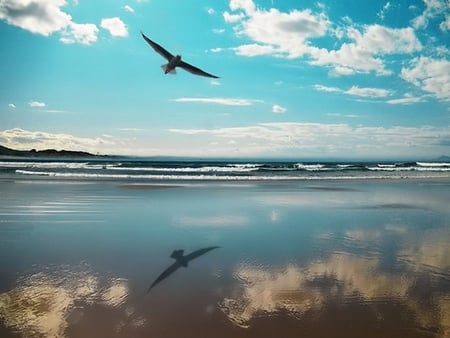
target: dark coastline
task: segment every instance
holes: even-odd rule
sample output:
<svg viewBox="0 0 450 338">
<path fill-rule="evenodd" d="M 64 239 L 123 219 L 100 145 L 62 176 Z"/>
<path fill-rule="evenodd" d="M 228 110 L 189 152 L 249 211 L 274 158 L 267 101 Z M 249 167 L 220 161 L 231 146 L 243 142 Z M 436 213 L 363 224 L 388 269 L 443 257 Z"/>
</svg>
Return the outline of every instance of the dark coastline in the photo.
<svg viewBox="0 0 450 338">
<path fill-rule="evenodd" d="M 5 147 L 0 145 L 0 158 L 5 157 L 18 157 L 22 158 L 26 157 L 51 158 L 61 158 L 66 157 L 73 158 L 102 158 L 109 157 L 111 156 L 94 154 L 87 152 L 81 151 L 59 150 L 52 149 L 38 150 L 34 149 L 30 150 L 17 150 Z"/>
</svg>

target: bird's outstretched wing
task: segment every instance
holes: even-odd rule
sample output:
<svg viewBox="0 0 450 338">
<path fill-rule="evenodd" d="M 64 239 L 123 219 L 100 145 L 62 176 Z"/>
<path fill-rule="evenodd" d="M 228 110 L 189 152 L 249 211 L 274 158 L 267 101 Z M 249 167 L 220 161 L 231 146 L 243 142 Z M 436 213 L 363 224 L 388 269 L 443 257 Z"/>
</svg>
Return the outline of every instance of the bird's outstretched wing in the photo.
<svg viewBox="0 0 450 338">
<path fill-rule="evenodd" d="M 208 252 L 217 248 L 221 248 L 219 246 L 215 246 L 213 247 L 209 247 L 197 250 L 185 256 L 185 259 L 188 261 L 190 261 Z"/>
<path fill-rule="evenodd" d="M 170 61 L 174 56 L 169 52 L 161 46 L 155 42 L 151 40 L 141 32 L 141 34 L 144 39 L 156 52 L 162 56 L 167 60 Z"/>
<path fill-rule="evenodd" d="M 181 267 L 181 264 L 177 261 L 175 261 L 175 262 L 159 275 L 155 281 L 151 284 L 147 291 L 147 295 L 153 287 L 160 282 L 169 276 L 173 273 L 179 268 Z"/>
<path fill-rule="evenodd" d="M 183 61 L 180 62 L 179 67 L 180 67 L 189 72 L 196 75 L 213 78 L 219 78 L 219 77 L 208 73 L 190 64 Z"/>
</svg>

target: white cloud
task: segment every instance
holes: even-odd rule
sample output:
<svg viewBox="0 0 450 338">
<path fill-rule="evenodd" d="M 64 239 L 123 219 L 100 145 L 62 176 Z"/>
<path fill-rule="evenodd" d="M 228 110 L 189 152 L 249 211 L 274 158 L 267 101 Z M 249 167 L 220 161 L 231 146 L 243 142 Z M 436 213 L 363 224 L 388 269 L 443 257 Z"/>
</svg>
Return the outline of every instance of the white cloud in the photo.
<svg viewBox="0 0 450 338">
<path fill-rule="evenodd" d="M 61 9 L 66 5 L 66 0 L 50 0 L 46 1 L 32 0 L 23 1 L 21 0 L 5 0 L 0 2 L 0 18 L 8 22 L 8 24 L 16 26 L 33 33 L 48 36 L 60 31 L 62 36 L 60 39 L 63 43 L 74 43 L 76 42 L 89 45 L 97 40 L 98 28 L 93 24 L 79 24 L 72 21 L 72 16 Z"/>
<path fill-rule="evenodd" d="M 123 8 L 126 12 L 133 13 L 135 13 L 135 11 L 132 7 L 128 5 L 124 5 Z"/>
<path fill-rule="evenodd" d="M 216 34 L 222 34 L 226 31 L 224 29 L 220 29 L 214 28 L 216 29 L 212 29 L 212 32 Z"/>
<path fill-rule="evenodd" d="M 348 90 L 343 93 L 345 93 L 351 95 L 363 97 L 370 97 L 374 98 L 379 97 L 385 97 L 389 95 L 391 93 L 387 90 L 378 88 L 361 88 L 357 86 L 353 86 Z"/>
<path fill-rule="evenodd" d="M 273 46 L 267 45 L 251 44 L 247 44 L 232 48 L 232 50 L 234 50 L 237 55 L 244 56 L 252 57 L 254 56 L 279 54 Z"/>
<path fill-rule="evenodd" d="M 97 41 L 98 29 L 95 24 L 77 24 L 72 22 L 62 31 L 60 41 L 66 44 L 79 43 L 89 45 Z"/>
<path fill-rule="evenodd" d="M 16 107 L 16 105 L 12 103 L 11 103 L 7 105 L 9 106 L 8 107 L 12 108 L 13 109 L 17 108 Z"/>
<path fill-rule="evenodd" d="M 268 10 L 257 8 L 253 0 L 230 0 L 230 8 L 233 13 L 224 12 L 224 21 L 234 25 L 234 30 L 239 37 L 246 37 L 252 42 L 231 48 L 237 55 L 248 56 L 273 55 L 279 57 L 296 58 L 307 56 L 313 59 L 309 62 L 314 65 L 331 67 L 330 75 L 351 75 L 357 72 L 362 73 L 374 72 L 378 75 L 388 75 L 393 72 L 387 69 L 384 61 L 381 56 L 391 54 L 407 54 L 422 50 L 422 46 L 412 28 L 390 28 L 379 25 L 371 25 L 363 26 L 361 31 L 348 19 L 346 29 L 334 28 L 332 23 L 324 12 L 314 13 L 310 9 L 282 12 L 274 8 Z M 345 42 L 337 49 L 332 50 L 316 47 L 312 44 L 312 39 L 328 35 L 333 33 L 339 40 L 346 38 Z M 391 7 L 388 2 L 382 10 L 386 11 Z"/>
<path fill-rule="evenodd" d="M 37 131 L 30 131 L 18 128 L 0 131 L 0 144 L 16 149 L 21 149 L 25 150 L 34 149 L 40 150 L 47 149 L 66 150 L 83 151 L 87 151 L 95 153 L 100 151 L 107 146 L 113 146 L 114 142 L 111 140 L 99 137 L 95 138 L 77 137 L 73 135 L 61 133 L 52 133 Z"/>
<path fill-rule="evenodd" d="M 231 10 L 235 11 L 236 10 L 240 9 L 244 10 L 247 14 L 255 12 L 256 8 L 256 7 L 253 1 L 251 0 L 230 0 L 230 4 L 229 5 Z"/>
<path fill-rule="evenodd" d="M 101 20 L 101 27 L 109 31 L 110 35 L 114 37 L 124 37 L 128 36 L 128 32 L 127 27 L 123 21 L 118 17 L 113 17 L 111 18 L 105 18 Z"/>
<path fill-rule="evenodd" d="M 403 98 L 393 99 L 386 101 L 389 104 L 395 105 L 398 104 L 403 105 L 412 104 L 416 103 L 423 102 L 423 98 L 421 97 L 417 97 L 413 96 L 410 94 L 405 94 L 405 96 Z"/>
<path fill-rule="evenodd" d="M 262 101 L 258 100 L 245 99 L 227 98 L 178 98 L 173 100 L 176 102 L 188 102 L 209 103 L 218 104 L 222 105 L 239 106 L 249 106 Z"/>
<path fill-rule="evenodd" d="M 219 47 L 215 48 L 210 49 L 211 52 L 216 53 L 222 52 L 224 49 Z"/>
<path fill-rule="evenodd" d="M 212 15 L 216 13 L 214 9 L 210 7 L 208 8 L 207 9 L 207 13 L 210 15 Z"/>
<path fill-rule="evenodd" d="M 447 13 L 450 9 L 450 2 L 447 0 L 423 0 L 424 4 L 425 4 L 425 8 L 424 12 L 413 20 L 412 23 L 415 29 L 422 29 L 427 27 L 430 20 L 440 17 L 445 13 Z"/>
<path fill-rule="evenodd" d="M 330 92 L 342 92 L 342 90 L 336 87 L 330 87 L 317 84 L 313 86 L 317 91 Z"/>
<path fill-rule="evenodd" d="M 408 54 L 422 49 L 422 45 L 417 38 L 412 28 L 393 29 L 378 25 L 370 25 L 364 27 L 363 33 L 353 27 L 348 28 L 346 34 L 349 39 L 353 41 L 349 43 L 343 43 L 341 47 L 337 50 L 318 49 L 312 50 L 311 55 L 314 59 L 310 64 L 317 65 L 330 66 L 334 67 L 335 74 L 342 75 L 352 74 L 354 72 L 374 72 L 378 75 L 388 75 L 392 73 L 391 71 L 386 69 L 383 61 L 380 56 L 390 54 Z"/>
<path fill-rule="evenodd" d="M 446 31 L 450 30 L 450 13 L 448 16 L 447 14 L 445 21 L 444 21 L 439 25 L 441 26 L 439 26 L 442 31 Z"/>
<path fill-rule="evenodd" d="M 230 3 L 230 9 L 234 12 L 238 11 L 238 13 L 232 13 L 224 12 L 224 18 L 225 22 L 235 24 L 234 29 L 238 35 L 247 37 L 254 41 L 254 44 L 248 44 L 254 48 L 240 48 L 240 46 L 235 49 L 242 56 L 247 49 L 250 53 L 249 56 L 260 55 L 254 53 L 255 46 L 259 46 L 260 51 L 272 51 L 272 53 L 285 55 L 291 58 L 299 57 L 308 53 L 311 47 L 307 44 L 307 39 L 325 35 L 330 24 L 329 20 L 323 13 L 317 14 L 308 9 L 302 10 L 293 10 L 287 13 L 281 12 L 277 9 L 273 8 L 266 10 L 257 9 L 252 0 L 242 1 L 236 1 L 232 0 Z"/>
<path fill-rule="evenodd" d="M 427 57 L 419 57 L 413 59 L 410 63 L 409 68 L 403 68 L 401 71 L 401 77 L 405 80 L 421 88 L 421 89 L 434 95 L 439 99 L 446 101 L 450 100 L 450 61 L 443 59 L 438 60 Z"/>
<path fill-rule="evenodd" d="M 332 76 L 338 77 L 341 76 L 347 76 L 352 75 L 356 73 L 354 69 L 344 66 L 338 65 L 334 65 L 333 69 L 331 70 L 329 74 Z"/>
<path fill-rule="evenodd" d="M 281 114 L 286 112 L 287 110 L 286 108 L 276 104 L 272 106 L 272 112 L 274 113 Z"/>
<path fill-rule="evenodd" d="M 46 103 L 38 101 L 34 101 L 34 100 L 29 102 L 29 106 L 33 108 L 39 108 L 46 107 Z"/>
<path fill-rule="evenodd" d="M 382 20 L 384 20 L 385 17 L 387 12 L 388 12 L 391 7 L 391 3 L 389 2 L 387 2 L 383 7 L 377 14 L 378 17 Z"/>
<path fill-rule="evenodd" d="M 363 157 L 382 156 L 386 157 L 395 156 L 418 156 L 422 155 L 429 156 L 433 155 L 440 156 L 443 150 L 440 144 L 450 138 L 450 126 L 438 127 L 425 126 L 419 127 L 375 127 L 353 126 L 346 124 L 331 124 L 286 122 L 284 123 L 262 123 L 250 126 L 204 129 L 170 129 L 169 132 L 189 136 L 189 139 L 196 139 L 206 143 L 213 142 L 217 145 L 214 150 L 215 154 L 230 155 L 231 148 L 226 145 L 227 141 L 232 140 L 239 142 L 239 154 L 246 155 L 276 154 L 280 156 L 285 152 L 289 154 L 300 152 L 305 156 L 336 156 Z M 199 147 L 199 154 L 209 153 L 212 149 Z"/>
<path fill-rule="evenodd" d="M 372 97 L 370 98 L 385 97 L 391 94 L 388 90 L 378 88 L 361 88 L 357 86 L 353 86 L 349 89 L 345 91 L 339 88 L 335 87 L 331 87 L 325 86 L 317 84 L 313 87 L 318 91 L 331 93 L 335 92 L 336 93 L 343 93 L 349 95 L 363 97 Z"/>
<path fill-rule="evenodd" d="M 37 34 L 48 36 L 55 32 L 59 31 L 68 25 L 69 25 L 72 20 L 71 16 L 61 10 L 61 7 L 65 6 L 66 2 L 65 0 L 51 0 L 47 1 L 31 0 L 26 1 L 16 0 L 5 0 L 0 2 L 0 19 L 6 20 L 10 24 Z"/>
<path fill-rule="evenodd" d="M 224 12 L 223 15 L 225 22 L 230 23 L 234 23 L 239 21 L 243 19 L 246 16 L 242 13 L 236 14 L 231 14 L 227 12 Z"/>
</svg>

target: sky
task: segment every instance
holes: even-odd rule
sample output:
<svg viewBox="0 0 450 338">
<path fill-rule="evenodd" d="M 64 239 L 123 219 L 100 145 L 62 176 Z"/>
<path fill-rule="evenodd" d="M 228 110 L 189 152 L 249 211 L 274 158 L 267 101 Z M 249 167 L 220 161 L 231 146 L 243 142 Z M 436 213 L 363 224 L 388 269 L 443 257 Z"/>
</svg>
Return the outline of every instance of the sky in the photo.
<svg viewBox="0 0 450 338">
<path fill-rule="evenodd" d="M 63 149 L 115 155 L 220 157 L 250 157 L 327 159 L 414 158 L 431 159 L 450 154 L 450 0 L 322 0 L 318 1 L 244 0 L 0 0 L 0 145 L 18 149 Z M 160 66 L 167 62 L 146 44 L 140 35 L 141 31 L 173 54 L 181 54 L 183 60 L 221 78 L 213 79 L 193 75 L 179 68 L 176 75 L 164 74 Z"/>
</svg>

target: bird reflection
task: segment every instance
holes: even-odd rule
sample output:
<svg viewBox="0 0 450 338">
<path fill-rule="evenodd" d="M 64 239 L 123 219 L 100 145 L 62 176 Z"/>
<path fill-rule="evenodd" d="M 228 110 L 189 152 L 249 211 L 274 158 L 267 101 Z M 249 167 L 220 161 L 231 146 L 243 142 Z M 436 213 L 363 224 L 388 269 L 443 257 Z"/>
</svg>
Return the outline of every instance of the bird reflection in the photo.
<svg viewBox="0 0 450 338">
<path fill-rule="evenodd" d="M 204 248 L 194 251 L 188 255 L 184 255 L 184 250 L 174 250 L 170 257 L 175 259 L 175 262 L 159 275 L 156 279 L 150 286 L 147 291 L 147 295 L 153 287 L 168 277 L 173 273 L 180 267 L 187 267 L 189 262 L 190 261 L 210 251 L 221 247 L 218 246 Z"/>
</svg>

